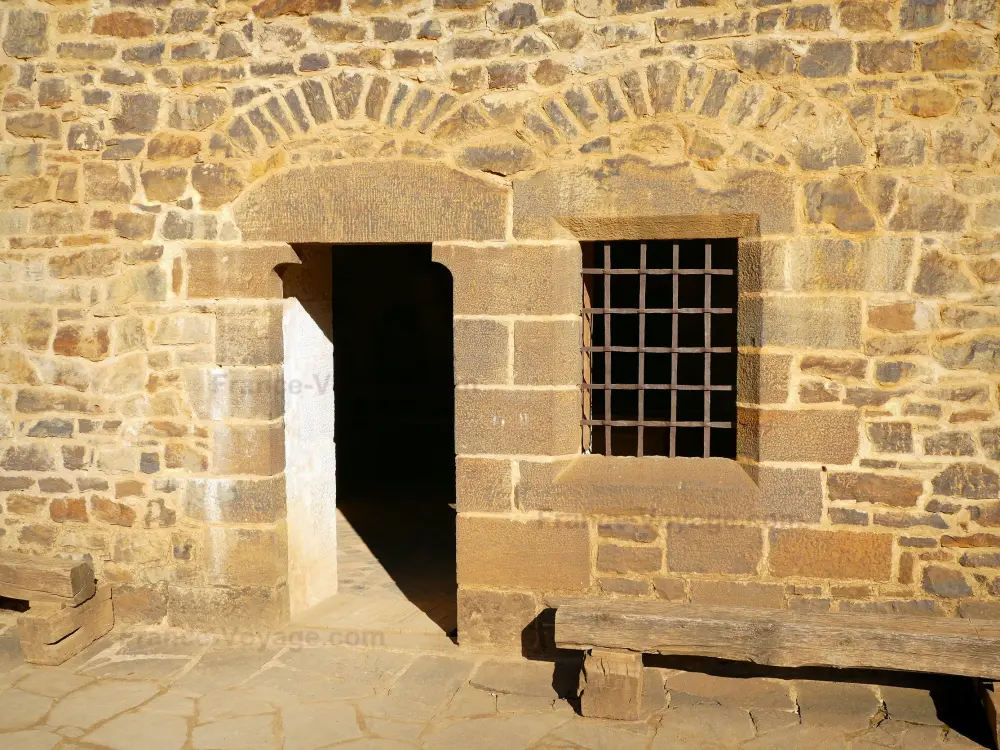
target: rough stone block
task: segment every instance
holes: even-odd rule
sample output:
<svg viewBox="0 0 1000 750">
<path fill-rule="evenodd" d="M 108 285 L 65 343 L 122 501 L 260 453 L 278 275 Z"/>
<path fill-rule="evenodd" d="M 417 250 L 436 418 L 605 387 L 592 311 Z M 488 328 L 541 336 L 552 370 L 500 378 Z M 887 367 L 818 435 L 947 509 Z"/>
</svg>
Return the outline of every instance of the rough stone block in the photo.
<svg viewBox="0 0 1000 750">
<path fill-rule="evenodd" d="M 456 384 L 505 384 L 509 382 L 509 346 L 510 330 L 508 324 L 503 321 L 484 319 L 456 319 L 453 324 L 454 346 L 454 376 Z"/>
<path fill-rule="evenodd" d="M 781 578 L 793 577 L 888 581 L 891 575 L 892 559 L 892 536 L 864 532 L 836 531 L 824 531 L 805 529 L 773 529 L 770 533 L 769 569 L 772 575 Z"/>
<path fill-rule="evenodd" d="M 612 544 L 601 544 L 598 548 L 596 564 L 599 571 L 623 574 L 634 573 L 654 573 L 661 571 L 663 554 L 659 548 L 646 546 L 640 547 L 635 547 Z"/>
<path fill-rule="evenodd" d="M 481 390 L 457 389 L 456 394 L 456 453 L 461 454 L 545 455 L 565 455 L 579 452 L 581 443 L 580 420 L 581 408 L 579 391 L 556 391 L 485 389 Z"/>
<path fill-rule="evenodd" d="M 578 314 L 582 306 L 582 284 L 581 280 L 582 254 L 578 243 L 547 245 L 508 245 L 492 248 L 478 248 L 447 244 L 434 245 L 433 259 L 449 268 L 454 279 L 454 314 L 499 315 L 516 314 L 549 315 Z"/>
<path fill-rule="evenodd" d="M 459 585 L 530 589 L 552 592 L 561 591 L 567 592 L 582 591 L 590 586 L 590 544 L 587 524 L 582 521 L 553 522 L 459 515 L 457 523 L 457 552 L 458 579 Z"/>
<path fill-rule="evenodd" d="M 760 461 L 797 461 L 830 464 L 850 464 L 857 454 L 860 439 L 858 411 L 839 409 L 809 409 L 789 410 L 740 408 L 738 412 L 738 448 L 740 455 Z"/>
<path fill-rule="evenodd" d="M 712 574 L 756 574 L 763 550 L 763 537 L 761 529 L 755 527 L 713 524 L 685 524 L 676 522 L 669 524 L 667 531 L 667 568 L 674 573 L 684 572 Z"/>
<path fill-rule="evenodd" d="M 498 240 L 504 238 L 508 198 L 506 189 L 438 164 L 425 164 L 414 161 L 386 161 L 333 166 L 303 167 L 273 175 L 251 188 L 234 206 L 235 217 L 245 240 L 358 243 L 427 242 L 454 240 Z"/>
<path fill-rule="evenodd" d="M 876 238 L 862 241 L 818 239 L 794 243 L 789 253 L 792 291 L 850 291 L 897 292 L 905 289 L 914 251 L 914 241 L 908 238 Z M 843 201 L 838 201 L 837 206 L 843 206 Z M 875 228 L 873 222 L 868 228 Z"/>
<path fill-rule="evenodd" d="M 213 431 L 213 468 L 217 474 L 241 474 L 263 476 L 270 476 L 278 474 L 283 471 L 285 462 L 283 421 L 262 424 L 215 424 Z"/>
<path fill-rule="evenodd" d="M 457 508 L 459 512 L 506 512 L 512 509 L 512 463 L 506 460 L 459 457 L 456 461 L 456 486 Z"/>
<path fill-rule="evenodd" d="M 515 383 L 531 385 L 577 385 L 582 380 L 581 325 L 580 320 L 545 322 L 517 322 L 513 323 L 514 341 L 513 366 Z"/>
<path fill-rule="evenodd" d="M 586 655 L 581 680 L 581 714 L 586 717 L 624 721 L 637 721 L 640 717 L 643 687 L 643 677 L 642 654 L 622 653 L 594 649 Z"/>
</svg>

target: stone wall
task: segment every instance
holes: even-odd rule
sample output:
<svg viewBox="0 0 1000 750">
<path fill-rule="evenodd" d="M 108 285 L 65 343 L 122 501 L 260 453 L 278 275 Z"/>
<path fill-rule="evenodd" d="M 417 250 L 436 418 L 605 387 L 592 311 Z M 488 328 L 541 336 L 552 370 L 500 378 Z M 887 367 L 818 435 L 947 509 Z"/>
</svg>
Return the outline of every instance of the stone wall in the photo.
<svg viewBox="0 0 1000 750">
<path fill-rule="evenodd" d="M 295 259 L 290 242 L 431 242 L 455 276 L 460 613 L 463 640 L 506 647 L 525 643 L 527 624 L 561 596 L 585 594 L 986 617 L 1000 615 L 1000 437 L 997 384 L 1000 182 L 995 173 L 1000 109 L 997 0 L 538 0 L 264 0 L 256 4 L 159 0 L 7 1 L 0 9 L 0 348 L 2 549 L 87 553 L 115 587 L 123 620 L 190 627 L 225 627 L 235 614 L 261 628 L 280 622 L 288 611 L 282 407 L 281 283 L 271 268 Z M 678 465 L 580 459 L 577 333 L 579 326 L 579 240 L 650 236 L 741 236 L 741 463 L 704 471 L 703 503 L 664 490 Z"/>
</svg>

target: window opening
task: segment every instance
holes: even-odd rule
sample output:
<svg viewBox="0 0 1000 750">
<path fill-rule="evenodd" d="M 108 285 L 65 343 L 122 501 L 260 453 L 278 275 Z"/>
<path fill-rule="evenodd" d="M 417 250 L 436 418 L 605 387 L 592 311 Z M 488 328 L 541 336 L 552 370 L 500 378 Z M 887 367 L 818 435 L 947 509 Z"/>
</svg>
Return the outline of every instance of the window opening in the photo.
<svg viewBox="0 0 1000 750">
<path fill-rule="evenodd" d="M 686 241 L 621 241 L 584 244 L 583 265 L 584 449 L 605 455 L 735 457 L 736 387 L 737 240 L 733 239 Z"/>
</svg>

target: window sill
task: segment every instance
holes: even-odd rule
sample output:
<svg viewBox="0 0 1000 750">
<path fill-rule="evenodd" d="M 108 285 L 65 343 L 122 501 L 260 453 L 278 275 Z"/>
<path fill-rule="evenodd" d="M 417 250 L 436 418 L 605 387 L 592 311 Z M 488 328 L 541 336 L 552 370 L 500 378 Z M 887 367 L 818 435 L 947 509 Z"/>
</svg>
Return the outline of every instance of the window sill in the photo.
<svg viewBox="0 0 1000 750">
<path fill-rule="evenodd" d="M 821 515 L 821 481 L 818 471 L 807 471 L 759 468 L 760 487 L 738 461 L 721 458 L 611 457 L 600 455 L 584 455 L 565 463 L 522 465 L 516 500 L 520 509 L 613 516 L 637 516 L 759 521 L 763 520 L 818 521 Z"/>
</svg>

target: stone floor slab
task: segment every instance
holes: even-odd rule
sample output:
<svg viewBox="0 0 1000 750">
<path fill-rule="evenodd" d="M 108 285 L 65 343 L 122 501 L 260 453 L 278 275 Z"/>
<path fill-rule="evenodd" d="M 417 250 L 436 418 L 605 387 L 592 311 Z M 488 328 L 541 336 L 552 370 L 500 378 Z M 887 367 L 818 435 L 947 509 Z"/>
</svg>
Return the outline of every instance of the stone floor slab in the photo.
<svg viewBox="0 0 1000 750">
<path fill-rule="evenodd" d="M 63 740 L 63 736 L 47 731 L 34 729 L 2 734 L 0 738 L 0 746 L 7 750 L 50 750 Z"/>
<path fill-rule="evenodd" d="M 116 717 L 84 737 L 85 742 L 106 747 L 112 750 L 135 750 L 139 748 L 146 750 L 181 750 L 187 741 L 188 729 L 187 721 L 180 717 L 155 714 L 131 713 Z"/>
<path fill-rule="evenodd" d="M 38 723 L 49 711 L 53 702 L 51 698 L 24 691 L 14 687 L 0 694 L 0 732 L 5 732 L 29 728 Z"/>
<path fill-rule="evenodd" d="M 195 717 L 196 709 L 195 698 L 184 691 L 176 690 L 169 690 L 162 695 L 155 698 L 140 709 L 145 712 L 159 713 L 184 717 Z"/>
<path fill-rule="evenodd" d="M 652 750 L 684 750 L 695 747 L 714 750 L 734 748 L 741 742 L 754 737 L 754 728 L 748 712 L 742 709 L 717 705 L 703 704 L 667 710 L 663 715 L 652 744 Z"/>
<path fill-rule="evenodd" d="M 850 747 L 849 740 L 845 737 L 844 733 L 834 729 L 814 726 L 795 726 L 776 730 L 765 735 L 749 741 L 741 746 L 741 750 L 845 750 Z"/>
<path fill-rule="evenodd" d="M 489 660 L 479 665 L 470 681 L 472 685 L 480 689 L 498 693 L 555 699 L 559 697 L 553 685 L 554 664 L 550 662 L 534 661 L 501 661 Z"/>
<path fill-rule="evenodd" d="M 832 728 L 847 732 L 857 732 L 869 729 L 872 721 L 881 708 L 881 703 L 871 686 L 862 684 L 814 681 L 795 681 L 796 696 L 803 725 Z"/>
<path fill-rule="evenodd" d="M 284 707 L 281 712 L 284 741 L 283 750 L 316 750 L 334 743 L 360 738 L 363 734 L 359 726 L 355 708 L 347 703 L 317 704 L 311 703 L 293 707 Z"/>
<path fill-rule="evenodd" d="M 880 690 L 888 716 L 892 719 L 910 723 L 932 725 L 941 725 L 942 721 L 938 718 L 936 705 L 928 690 L 914 688 L 890 686 L 882 686 Z"/>
<path fill-rule="evenodd" d="M 84 674 L 98 678 L 106 678 L 128 680 L 144 680 L 169 681 L 180 673 L 190 662 L 191 658 L 138 658 L 119 659 L 97 663 L 84 670 Z"/>
<path fill-rule="evenodd" d="M 56 667 L 37 667 L 17 683 L 19 689 L 39 695 L 55 698 L 61 698 L 93 681 L 93 677 L 77 674 L 71 671 Z"/>
<path fill-rule="evenodd" d="M 664 682 L 666 688 L 672 695 L 676 692 L 709 699 L 722 705 L 747 709 L 765 709 L 794 710 L 794 705 L 790 693 L 789 685 L 786 681 L 775 680 L 726 677 L 694 672 L 675 672 L 667 676 Z"/>
<path fill-rule="evenodd" d="M 279 744 L 274 735 L 274 719 L 269 715 L 233 718 L 214 722 L 195 727 L 192 734 L 192 747 L 196 750 L 269 750 L 277 748 Z"/>
<path fill-rule="evenodd" d="M 425 724 L 421 722 L 409 722 L 383 718 L 377 718 L 367 717 L 365 723 L 370 732 L 380 738 L 408 741 L 416 741 L 425 728 Z"/>
<path fill-rule="evenodd" d="M 90 684 L 60 700 L 53 708 L 47 720 L 48 724 L 55 727 L 72 726 L 87 729 L 116 715 L 122 713 L 143 703 L 155 695 L 159 688 L 156 684 L 133 681 L 101 681 Z"/>
<path fill-rule="evenodd" d="M 569 717 L 550 714 L 528 714 L 530 715 L 489 717 L 460 720 L 450 725 L 434 729 L 424 735 L 423 746 L 429 750 L 507 750 L 523 750 L 531 746 L 558 726 L 567 721 Z"/>
<path fill-rule="evenodd" d="M 566 740 L 585 750 L 644 750 L 649 744 L 652 730 L 645 724 L 615 725 L 604 721 L 575 717 L 552 732 L 545 740 Z"/>
<path fill-rule="evenodd" d="M 201 694 L 234 687 L 248 680 L 260 670 L 262 666 L 279 654 L 277 649 L 257 649 L 245 647 L 236 647 L 223 641 L 213 644 L 200 658 L 194 667 L 181 678 L 173 683 L 173 686 Z"/>
<path fill-rule="evenodd" d="M 277 709 L 272 703 L 263 699 L 252 691 L 238 688 L 233 690 L 214 692 L 201 697 L 197 702 L 197 715 L 201 723 L 245 716 L 274 713 Z"/>
<path fill-rule="evenodd" d="M 493 693 L 478 689 L 468 684 L 463 684 L 452 699 L 445 710 L 444 715 L 450 717 L 469 717 L 490 715 L 497 713 L 497 698 Z"/>
<path fill-rule="evenodd" d="M 790 711 L 770 709 L 752 709 L 750 713 L 758 735 L 762 735 L 774 730 L 790 726 L 798 725 L 800 722 L 800 717 L 796 711 Z"/>
<path fill-rule="evenodd" d="M 338 749 L 345 748 L 351 750 L 416 750 L 419 745 L 404 741 L 380 738 L 364 738 L 332 746 Z"/>
</svg>

